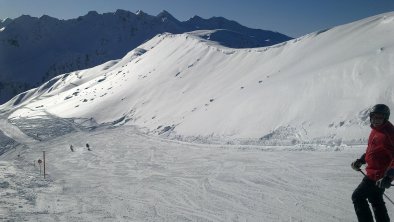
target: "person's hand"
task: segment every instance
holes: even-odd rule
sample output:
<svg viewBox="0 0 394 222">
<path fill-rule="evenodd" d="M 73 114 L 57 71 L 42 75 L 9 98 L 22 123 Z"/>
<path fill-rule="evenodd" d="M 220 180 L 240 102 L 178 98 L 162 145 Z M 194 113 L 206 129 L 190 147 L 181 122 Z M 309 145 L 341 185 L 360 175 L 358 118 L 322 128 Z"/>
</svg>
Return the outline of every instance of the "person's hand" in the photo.
<svg viewBox="0 0 394 222">
<path fill-rule="evenodd" d="M 356 160 L 353 162 L 352 162 L 351 166 L 353 170 L 358 171 L 360 171 L 360 169 L 363 164 L 362 160 L 358 159 Z"/>
<path fill-rule="evenodd" d="M 383 189 L 387 189 L 391 187 L 391 181 L 392 181 L 390 177 L 386 176 L 382 178 L 377 181 L 376 184 L 379 188 Z"/>
</svg>

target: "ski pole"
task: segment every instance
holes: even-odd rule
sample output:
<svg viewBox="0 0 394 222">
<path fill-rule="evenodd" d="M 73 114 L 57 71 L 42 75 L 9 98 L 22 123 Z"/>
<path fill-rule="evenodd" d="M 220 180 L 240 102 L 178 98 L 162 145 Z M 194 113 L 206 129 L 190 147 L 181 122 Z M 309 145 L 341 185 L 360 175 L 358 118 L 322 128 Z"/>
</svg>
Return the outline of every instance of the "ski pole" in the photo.
<svg viewBox="0 0 394 222">
<path fill-rule="evenodd" d="M 366 175 L 362 170 L 359 170 L 365 177 Z M 391 186 L 394 186 L 394 184 L 391 184 Z"/>
<path fill-rule="evenodd" d="M 394 206 L 394 202 L 384 193 L 383 192 L 384 197 L 386 197 Z M 360 169 L 359 171 L 365 176 L 367 175 Z M 393 184 L 390 185 L 393 186 Z"/>
</svg>

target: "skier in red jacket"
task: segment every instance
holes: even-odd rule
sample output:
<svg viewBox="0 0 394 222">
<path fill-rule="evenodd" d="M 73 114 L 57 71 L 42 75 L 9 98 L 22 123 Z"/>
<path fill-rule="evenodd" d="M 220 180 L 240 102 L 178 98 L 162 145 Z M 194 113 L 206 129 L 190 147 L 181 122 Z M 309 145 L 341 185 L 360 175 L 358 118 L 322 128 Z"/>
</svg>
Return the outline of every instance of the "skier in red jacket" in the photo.
<svg viewBox="0 0 394 222">
<path fill-rule="evenodd" d="M 373 211 L 375 216 L 376 222 L 389 222 L 390 220 L 383 198 L 383 194 L 386 188 L 389 188 L 394 177 L 394 126 L 389 121 L 390 110 L 389 107 L 383 104 L 376 104 L 370 111 L 371 132 L 368 141 L 368 146 L 365 153 L 358 159 L 351 164 L 352 168 L 357 171 L 360 171 L 360 167 L 364 164 L 367 164 L 366 169 L 366 175 L 358 186 L 354 191 L 352 195 L 352 199 L 357 217 L 359 222 L 373 222 L 373 217 L 370 209 L 367 200 L 371 203 Z"/>
</svg>

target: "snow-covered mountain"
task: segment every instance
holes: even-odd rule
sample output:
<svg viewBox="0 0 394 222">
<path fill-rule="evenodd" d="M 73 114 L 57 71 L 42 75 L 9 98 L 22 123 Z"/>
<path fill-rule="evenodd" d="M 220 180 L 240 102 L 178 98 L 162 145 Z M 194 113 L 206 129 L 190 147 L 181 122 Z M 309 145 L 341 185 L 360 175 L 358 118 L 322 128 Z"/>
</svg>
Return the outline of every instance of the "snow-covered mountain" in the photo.
<svg viewBox="0 0 394 222">
<path fill-rule="evenodd" d="M 394 13 L 386 13 L 323 31 L 317 32 L 274 46 L 251 49 L 237 49 L 225 47 L 200 37 L 208 35 L 209 31 L 180 34 L 160 34 L 128 53 L 124 58 L 107 62 L 93 68 L 64 74 L 56 77 L 38 88 L 22 93 L 0 107 L 4 111 L 11 111 L 10 119 L 27 118 L 34 118 L 50 114 L 64 118 L 83 119 L 99 124 L 109 124 L 113 125 L 130 124 L 145 128 L 148 132 L 188 141 L 225 141 L 233 143 L 288 144 L 309 143 L 347 144 L 364 143 L 369 131 L 368 108 L 377 103 L 385 103 L 394 110 Z"/>
<path fill-rule="evenodd" d="M 103 63 L 110 60 L 121 58 L 131 50 L 160 33 L 168 32 L 176 34 L 203 29 L 215 30 L 219 28 L 218 34 L 212 34 L 211 40 L 218 38 L 221 44 L 236 48 L 269 46 L 292 39 L 291 38 L 276 32 L 267 31 L 247 28 L 235 22 L 222 18 L 203 19 L 197 16 L 185 22 L 180 22 L 165 10 L 156 16 L 149 15 L 141 11 L 134 13 L 122 10 L 118 10 L 114 13 L 99 14 L 94 11 L 75 19 L 61 20 L 45 15 L 39 18 L 24 15 L 13 20 L 8 19 L 3 21 L 0 25 L 0 103 L 5 102 L 16 94 L 37 86 L 55 76 L 68 72 L 89 68 Z M 239 37 L 242 41 L 233 41 Z M 229 39 L 228 45 L 226 39 Z"/>
<path fill-rule="evenodd" d="M 5 18 L 7 19 L 0 19 L 0 31 L 3 31 L 5 27 L 6 26 L 10 24 L 13 20 L 9 18 Z"/>
</svg>

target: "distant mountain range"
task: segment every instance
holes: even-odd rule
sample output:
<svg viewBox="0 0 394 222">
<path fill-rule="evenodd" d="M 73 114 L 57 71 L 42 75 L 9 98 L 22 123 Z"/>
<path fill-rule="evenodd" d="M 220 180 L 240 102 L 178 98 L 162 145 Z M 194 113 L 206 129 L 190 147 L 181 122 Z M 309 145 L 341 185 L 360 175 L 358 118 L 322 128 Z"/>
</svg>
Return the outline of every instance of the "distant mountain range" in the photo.
<svg viewBox="0 0 394 222">
<path fill-rule="evenodd" d="M 116 12 L 100 14 L 94 11 L 75 19 L 61 20 L 45 15 L 39 18 L 24 15 L 14 19 L 6 19 L 1 21 L 0 26 L 0 103 L 4 103 L 14 95 L 39 85 L 57 75 L 96 66 L 110 60 L 121 58 L 134 48 L 149 40 L 158 34 L 167 32 L 177 34 L 199 30 L 211 30 L 204 33 L 198 32 L 199 36 L 208 40 L 218 42 L 222 45 L 234 48 L 245 48 L 269 46 L 293 39 L 292 38 L 276 32 L 248 28 L 236 22 L 220 17 L 206 19 L 196 16 L 184 22 L 179 21 L 165 10 L 156 16 L 152 16 L 140 11 L 134 13 L 118 9 Z"/>
</svg>

